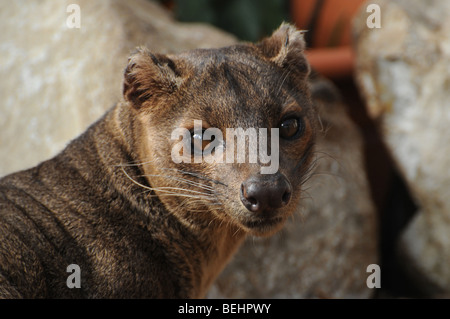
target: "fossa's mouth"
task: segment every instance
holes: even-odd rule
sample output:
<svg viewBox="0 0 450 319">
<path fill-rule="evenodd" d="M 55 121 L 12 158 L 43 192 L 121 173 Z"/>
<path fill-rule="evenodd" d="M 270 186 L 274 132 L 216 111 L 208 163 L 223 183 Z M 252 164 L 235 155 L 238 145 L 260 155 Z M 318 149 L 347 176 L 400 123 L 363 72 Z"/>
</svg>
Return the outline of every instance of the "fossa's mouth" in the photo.
<svg viewBox="0 0 450 319">
<path fill-rule="evenodd" d="M 242 221 L 242 225 L 251 233 L 257 235 L 268 235 L 278 230 L 282 227 L 284 223 L 286 218 L 284 216 L 264 217 L 255 217 L 255 216 Z"/>
<path fill-rule="evenodd" d="M 249 221 L 245 222 L 245 226 L 249 228 L 256 228 L 254 229 L 260 228 L 264 228 L 271 227 L 280 223 L 284 220 L 282 217 L 276 217 L 272 218 L 265 219 L 265 218 Z"/>
</svg>

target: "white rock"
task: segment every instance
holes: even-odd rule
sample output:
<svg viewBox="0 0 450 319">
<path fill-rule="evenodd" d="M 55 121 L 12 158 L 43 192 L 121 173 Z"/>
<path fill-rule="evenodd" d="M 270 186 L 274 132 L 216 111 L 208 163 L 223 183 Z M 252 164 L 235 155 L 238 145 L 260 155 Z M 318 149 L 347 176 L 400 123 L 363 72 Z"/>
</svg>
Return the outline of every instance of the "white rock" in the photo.
<svg viewBox="0 0 450 319">
<path fill-rule="evenodd" d="M 397 165 L 420 208 L 420 212 L 408 227 L 402 239 L 401 248 L 411 261 L 410 266 L 428 281 L 446 291 L 450 291 L 450 131 L 450 2 L 446 1 L 395 0 L 391 1 L 381 0 L 376 2 L 381 6 L 382 22 L 382 29 L 368 29 L 365 23 L 366 15 L 362 12 L 355 21 L 357 64 L 356 77 L 367 103 L 369 114 L 380 123 L 380 131 Z"/>
</svg>

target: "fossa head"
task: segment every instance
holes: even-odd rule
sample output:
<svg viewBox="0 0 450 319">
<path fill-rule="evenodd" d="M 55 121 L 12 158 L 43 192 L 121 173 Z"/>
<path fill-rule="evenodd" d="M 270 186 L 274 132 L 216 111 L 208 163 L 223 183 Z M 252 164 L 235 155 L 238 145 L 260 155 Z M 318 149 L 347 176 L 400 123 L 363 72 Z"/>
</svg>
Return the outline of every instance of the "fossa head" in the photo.
<svg viewBox="0 0 450 319">
<path fill-rule="evenodd" d="M 175 55 L 160 55 L 141 48 L 130 57 L 124 79 L 124 97 L 131 112 L 135 114 L 139 124 L 136 128 L 137 154 L 151 189 L 169 210 L 183 218 L 187 223 L 209 225 L 216 222 L 227 224 L 254 235 L 269 235 L 280 229 L 287 217 L 297 210 L 302 191 L 302 184 L 309 173 L 315 137 L 315 118 L 308 85 L 309 66 L 303 52 L 305 45 L 302 32 L 287 24 L 283 24 L 269 37 L 256 44 L 241 44 L 218 49 L 199 49 Z M 266 157 L 261 157 L 264 149 Z"/>
</svg>

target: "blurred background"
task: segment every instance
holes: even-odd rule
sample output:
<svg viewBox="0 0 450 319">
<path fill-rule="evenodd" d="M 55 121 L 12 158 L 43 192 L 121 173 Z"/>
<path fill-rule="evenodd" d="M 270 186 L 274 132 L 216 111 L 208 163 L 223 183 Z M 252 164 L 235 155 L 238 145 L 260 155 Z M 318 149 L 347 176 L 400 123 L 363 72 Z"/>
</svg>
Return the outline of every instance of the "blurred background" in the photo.
<svg viewBox="0 0 450 319">
<path fill-rule="evenodd" d="M 306 30 L 307 57 L 313 69 L 311 82 L 314 100 L 326 129 L 318 143 L 323 159 L 316 182 L 309 190 L 312 200 L 306 204 L 300 218 L 292 220 L 281 233 L 270 239 L 252 239 L 244 246 L 212 288 L 209 297 L 232 298 L 351 298 L 446 297 L 450 291 L 450 145 L 450 132 L 447 127 L 450 120 L 450 1 L 392 0 L 131 0 L 70 0 L 14 1 L 0 0 L 0 176 L 32 166 L 54 155 L 121 99 L 122 75 L 129 54 L 137 45 L 146 45 L 154 52 L 173 53 L 196 48 L 225 46 L 241 41 L 255 42 L 270 34 L 284 21 L 293 23 L 300 29 Z M 373 263 L 381 266 L 381 289 L 368 289 L 366 266 Z M 66 9 L 73 3 L 80 5 L 81 28 L 69 28 L 67 22 L 72 13 Z M 366 10 L 369 4 L 378 4 L 382 28 L 370 28 L 367 22 L 371 13 Z"/>
</svg>

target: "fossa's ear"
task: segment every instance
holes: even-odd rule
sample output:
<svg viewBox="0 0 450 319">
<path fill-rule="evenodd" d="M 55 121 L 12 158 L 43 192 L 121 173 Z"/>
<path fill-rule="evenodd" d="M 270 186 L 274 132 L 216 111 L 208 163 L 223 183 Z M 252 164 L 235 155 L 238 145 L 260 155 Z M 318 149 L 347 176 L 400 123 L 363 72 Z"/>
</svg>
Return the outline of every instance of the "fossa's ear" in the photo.
<svg viewBox="0 0 450 319">
<path fill-rule="evenodd" d="M 296 29 L 296 27 L 286 23 L 282 23 L 282 25 L 269 37 L 262 40 L 257 46 L 265 57 L 281 68 L 287 69 L 291 72 L 294 72 L 296 76 L 299 76 L 304 79 L 310 74 L 310 67 L 304 54 L 305 45 L 304 35 L 305 31 L 300 31 Z"/>
<path fill-rule="evenodd" d="M 177 90 L 182 81 L 176 69 L 175 64 L 171 59 L 164 55 L 158 54 L 153 54 L 145 48 L 138 48 L 136 52 L 129 57 L 127 66 L 124 73 L 123 92 L 125 100 L 131 103 L 134 108 L 139 109 L 146 107 L 150 107 L 157 104 L 164 99 Z"/>
</svg>

